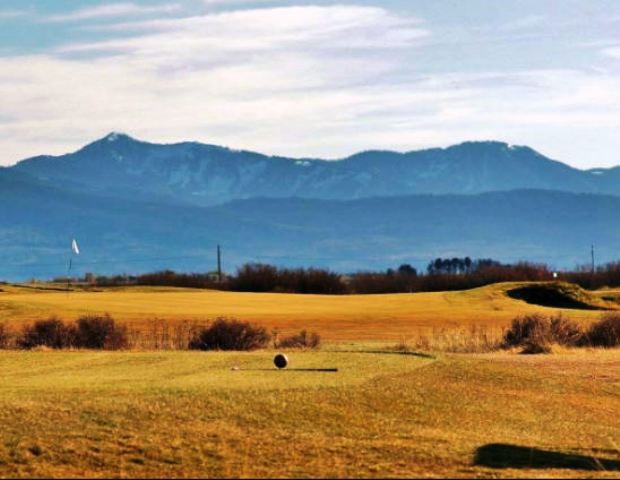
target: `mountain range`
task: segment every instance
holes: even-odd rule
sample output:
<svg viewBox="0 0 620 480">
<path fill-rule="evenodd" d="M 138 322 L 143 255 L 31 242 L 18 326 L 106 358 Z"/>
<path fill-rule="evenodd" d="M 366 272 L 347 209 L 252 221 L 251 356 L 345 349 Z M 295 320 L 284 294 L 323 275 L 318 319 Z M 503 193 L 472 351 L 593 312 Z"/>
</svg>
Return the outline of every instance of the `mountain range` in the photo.
<svg viewBox="0 0 620 480">
<path fill-rule="evenodd" d="M 528 147 L 511 146 L 501 142 L 468 142 L 450 147 L 409 152 L 367 151 L 336 161 L 276 157 L 192 142 L 164 145 L 143 142 L 115 132 L 69 155 L 34 157 L 0 170 L 0 279 L 46 278 L 64 274 L 72 237 L 82 244 L 82 256 L 75 258 L 76 272 L 133 273 L 165 268 L 192 271 L 212 270 L 215 244 L 222 243 L 227 271 L 246 261 L 262 261 L 281 265 L 322 266 L 344 271 L 393 267 L 406 261 L 422 268 L 432 257 L 445 256 L 493 257 L 505 261 L 530 260 L 548 262 L 562 268 L 587 261 L 591 242 L 596 244 L 600 261 L 620 258 L 620 168 L 580 170 L 547 158 Z"/>
<path fill-rule="evenodd" d="M 500 142 L 469 142 L 449 147 L 402 153 L 387 151 L 365 151 L 337 161 L 276 157 L 192 142 L 164 145 L 142 142 L 123 134 L 113 133 L 73 153 L 56 157 L 42 156 L 23 160 L 10 169 L 32 176 L 42 183 L 82 192 L 169 202 L 174 201 L 204 206 L 224 203 L 231 200 L 259 197 L 287 198 L 291 197 L 346 200 L 382 196 L 393 196 L 417 194 L 471 194 L 519 189 L 544 189 L 583 193 L 617 194 L 620 186 L 620 167 L 608 169 L 579 170 L 547 158 L 528 147 L 513 146 Z"/>
</svg>

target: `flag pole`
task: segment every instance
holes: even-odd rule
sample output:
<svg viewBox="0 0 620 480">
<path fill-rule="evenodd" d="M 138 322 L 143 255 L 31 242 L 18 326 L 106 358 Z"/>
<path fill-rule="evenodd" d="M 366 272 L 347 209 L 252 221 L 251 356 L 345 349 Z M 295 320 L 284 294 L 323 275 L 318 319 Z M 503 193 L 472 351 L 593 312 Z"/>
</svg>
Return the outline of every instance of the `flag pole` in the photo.
<svg viewBox="0 0 620 480">
<path fill-rule="evenodd" d="M 72 264 L 73 256 L 75 255 L 79 255 L 80 253 L 79 247 L 77 243 L 76 239 L 72 239 L 71 246 L 70 256 L 68 265 L 67 276 L 67 294 L 69 294 L 71 283 L 71 276 Z"/>
<path fill-rule="evenodd" d="M 72 257 L 73 253 L 71 252 L 68 265 L 67 276 L 67 294 L 70 290 L 70 287 L 71 279 L 70 275 L 72 267 Z"/>
</svg>

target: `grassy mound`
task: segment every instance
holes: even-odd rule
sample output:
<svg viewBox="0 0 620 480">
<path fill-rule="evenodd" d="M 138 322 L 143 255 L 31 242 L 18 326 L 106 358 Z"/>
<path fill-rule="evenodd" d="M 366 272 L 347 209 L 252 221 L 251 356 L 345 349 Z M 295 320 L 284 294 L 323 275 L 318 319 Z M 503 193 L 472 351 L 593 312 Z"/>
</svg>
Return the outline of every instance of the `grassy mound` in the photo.
<svg viewBox="0 0 620 480">
<path fill-rule="evenodd" d="M 577 285 L 563 282 L 554 282 L 552 283 L 540 283 L 526 284 L 510 289 L 506 292 L 508 296 L 514 299 L 522 300 L 530 304 L 538 305 L 547 307 L 569 309 L 596 310 L 609 310 L 613 309 L 608 303 L 583 289 Z"/>
</svg>

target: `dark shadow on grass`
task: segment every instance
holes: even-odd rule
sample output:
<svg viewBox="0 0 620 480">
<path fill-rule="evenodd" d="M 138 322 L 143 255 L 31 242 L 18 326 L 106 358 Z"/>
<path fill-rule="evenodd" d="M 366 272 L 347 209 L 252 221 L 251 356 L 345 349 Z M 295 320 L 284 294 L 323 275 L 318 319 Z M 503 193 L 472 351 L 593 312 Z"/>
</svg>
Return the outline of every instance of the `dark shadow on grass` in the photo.
<svg viewBox="0 0 620 480">
<path fill-rule="evenodd" d="M 478 448 L 475 455 L 474 464 L 478 466 L 483 466 L 493 468 L 538 469 L 564 469 L 606 471 L 620 471 L 620 460 L 563 453 L 507 444 L 487 444 Z"/>
<path fill-rule="evenodd" d="M 299 371 L 306 372 L 330 372 L 337 373 L 339 368 L 287 368 L 283 369 L 269 368 L 262 368 L 252 369 L 240 368 L 234 371 L 258 371 L 281 372 L 289 372 L 294 371 L 301 372 Z"/>
<path fill-rule="evenodd" d="M 528 285 L 512 289 L 507 291 L 507 295 L 511 298 L 524 301 L 529 304 L 538 305 L 555 308 L 590 310 L 610 310 L 601 306 L 590 304 L 577 298 L 578 291 L 572 291 L 561 287 L 556 284 L 537 284 L 535 285 Z"/>
</svg>

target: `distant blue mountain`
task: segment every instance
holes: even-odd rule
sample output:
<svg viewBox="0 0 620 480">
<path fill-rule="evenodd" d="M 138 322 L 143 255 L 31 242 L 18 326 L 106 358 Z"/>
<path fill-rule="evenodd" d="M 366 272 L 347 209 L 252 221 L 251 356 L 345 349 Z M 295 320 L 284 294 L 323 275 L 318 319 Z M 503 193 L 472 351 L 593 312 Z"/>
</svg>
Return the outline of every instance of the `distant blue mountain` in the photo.
<svg viewBox="0 0 620 480">
<path fill-rule="evenodd" d="M 71 238 L 78 238 L 83 253 L 75 259 L 75 273 L 95 272 L 104 274 L 145 272 L 167 268 L 183 271 L 209 271 L 215 267 L 215 245 L 223 245 L 225 270 L 231 271 L 244 262 L 255 261 L 287 266 L 322 266 L 346 272 L 368 269 L 381 269 L 407 262 L 423 268 L 431 258 L 439 256 L 491 257 L 505 261 L 530 260 L 548 262 L 559 267 L 588 262 L 590 243 L 596 242 L 598 259 L 602 261 L 618 258 L 620 251 L 620 197 L 535 190 L 521 190 L 470 195 L 422 195 L 343 200 L 253 198 L 210 207 L 181 206 L 92 195 L 10 181 L 8 189 L 2 179 L 0 193 L 0 279 L 20 280 L 59 276 L 65 274 Z"/>
<path fill-rule="evenodd" d="M 590 244 L 596 243 L 598 261 L 620 259 L 620 196 L 600 194 L 619 192 L 620 169 L 581 171 L 543 157 L 527 147 L 513 147 L 497 142 L 467 143 L 448 148 L 406 153 L 366 152 L 338 161 L 281 158 L 193 143 L 158 145 L 140 142 L 124 135 L 112 134 L 74 153 L 58 157 L 37 157 L 0 170 L 0 279 L 23 280 L 31 277 L 48 278 L 65 274 L 71 238 L 78 238 L 83 253 L 75 259 L 75 273 L 136 273 L 168 268 L 186 271 L 213 270 L 215 245 L 222 243 L 226 270 L 231 271 L 244 262 L 255 261 L 287 266 L 323 266 L 346 272 L 364 269 L 383 269 L 407 262 L 423 268 L 430 259 L 439 256 L 492 257 L 503 261 L 532 260 L 567 268 L 588 261 Z"/>
<path fill-rule="evenodd" d="M 57 157 L 43 156 L 25 160 L 10 169 L 32 176 L 41 182 L 67 190 L 167 202 L 180 202 L 203 206 L 219 204 L 233 200 L 257 197 L 294 197 L 324 199 L 351 199 L 418 194 L 471 194 L 519 189 L 545 189 L 571 192 L 617 194 L 620 190 L 620 169 L 582 171 L 545 157 L 530 148 L 512 146 L 499 142 L 467 142 L 447 148 L 439 148 L 403 153 L 384 151 L 368 151 L 337 161 L 272 157 L 256 153 L 191 142 L 168 145 L 146 143 L 122 134 L 113 133 L 73 153 Z"/>
</svg>

